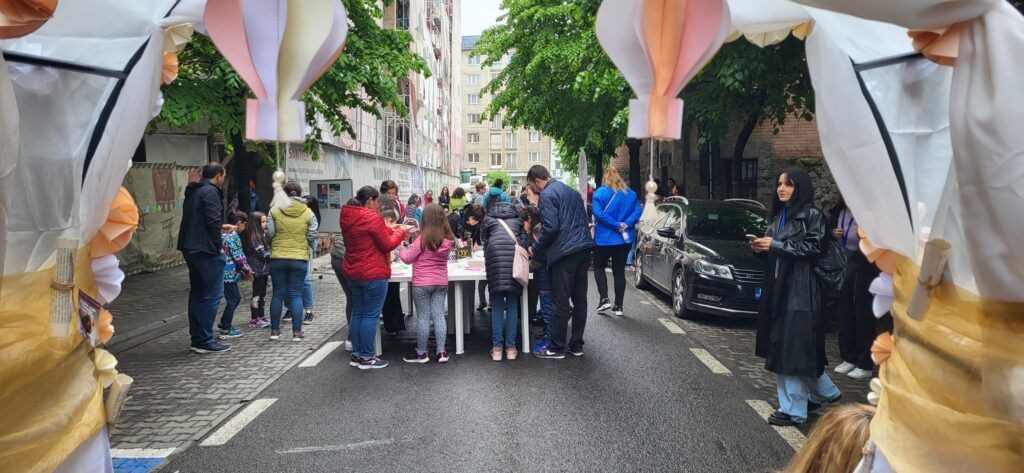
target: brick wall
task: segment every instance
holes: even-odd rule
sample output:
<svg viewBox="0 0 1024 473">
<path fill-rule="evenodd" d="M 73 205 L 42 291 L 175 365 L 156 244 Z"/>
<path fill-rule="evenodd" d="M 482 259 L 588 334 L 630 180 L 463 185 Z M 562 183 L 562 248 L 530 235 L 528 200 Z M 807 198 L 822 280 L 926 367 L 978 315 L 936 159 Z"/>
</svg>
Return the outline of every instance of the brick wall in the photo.
<svg viewBox="0 0 1024 473">
<path fill-rule="evenodd" d="M 791 117 L 781 128 L 779 134 L 774 134 L 771 126 L 767 124 L 758 127 L 751 136 L 745 152 L 745 157 L 758 158 L 765 156 L 749 156 L 750 150 L 758 146 L 751 147 L 753 142 L 770 142 L 771 157 L 786 157 L 790 158 L 805 157 L 822 157 L 822 151 L 816 122 L 797 119 Z"/>
</svg>

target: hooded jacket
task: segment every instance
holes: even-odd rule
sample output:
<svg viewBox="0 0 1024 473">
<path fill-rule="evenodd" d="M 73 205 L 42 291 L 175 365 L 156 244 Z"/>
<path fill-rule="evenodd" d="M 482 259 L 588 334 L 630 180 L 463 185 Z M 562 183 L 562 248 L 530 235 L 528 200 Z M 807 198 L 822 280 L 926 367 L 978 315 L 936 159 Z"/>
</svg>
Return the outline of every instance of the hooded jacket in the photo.
<svg viewBox="0 0 1024 473">
<path fill-rule="evenodd" d="M 502 189 L 495 187 L 491 187 L 483 196 L 481 206 L 486 210 L 484 211 L 488 210 L 487 203 L 496 198 L 503 202 L 507 203 L 511 202 L 508 196 Z"/>
<path fill-rule="evenodd" d="M 630 189 L 618 192 L 606 185 L 594 192 L 592 209 L 595 222 L 595 242 L 597 246 L 606 246 L 629 245 L 636 240 L 635 228 L 642 212 L 642 207 L 634 191 Z M 629 241 L 624 241 L 619 230 L 620 222 L 627 225 L 626 233 L 629 237 Z"/>
<path fill-rule="evenodd" d="M 298 197 L 291 197 L 289 207 L 271 209 L 268 218 L 267 236 L 271 239 L 271 259 L 280 259 L 309 261 L 309 250 L 313 245 L 318 233 L 318 223 L 315 216 L 306 203 L 305 199 Z"/>
<path fill-rule="evenodd" d="M 563 257 L 593 248 L 594 244 L 590 234 L 589 219 L 583 200 L 579 193 L 560 181 L 552 179 L 540 194 L 539 207 L 542 219 L 542 235 L 532 246 L 533 254 L 545 253 L 549 267 L 557 264 Z"/>
<path fill-rule="evenodd" d="M 186 255 L 198 253 L 214 256 L 220 255 L 222 246 L 221 237 L 221 229 L 223 221 L 223 194 L 220 188 L 212 184 L 206 178 L 200 181 L 189 183 L 186 188 L 182 208 L 182 219 L 178 236 L 177 249 Z"/>
<path fill-rule="evenodd" d="M 434 286 L 448 286 L 448 275 L 447 270 L 450 250 L 453 246 L 453 241 L 448 239 L 443 240 L 436 250 L 431 251 L 423 246 L 421 237 L 417 237 L 413 243 L 407 248 L 402 248 L 399 253 L 399 257 L 404 263 L 412 265 L 412 283 L 413 287 Z"/>
<path fill-rule="evenodd" d="M 340 221 L 346 251 L 342 267 L 343 273 L 349 280 L 360 281 L 384 280 L 391 278 L 391 268 L 386 255 L 399 246 L 405 235 L 402 231 L 391 229 L 386 225 L 378 212 L 364 207 L 346 205 L 341 210 Z"/>
<path fill-rule="evenodd" d="M 484 252 L 488 286 L 491 292 L 496 292 L 521 294 L 523 287 L 513 279 L 513 265 L 515 254 L 515 248 L 517 244 L 525 247 L 527 239 L 520 216 L 513 206 L 507 202 L 500 202 L 495 204 L 482 223 L 481 235 L 484 245 Z M 516 238 L 511 238 L 499 221 L 504 221 Z"/>
</svg>

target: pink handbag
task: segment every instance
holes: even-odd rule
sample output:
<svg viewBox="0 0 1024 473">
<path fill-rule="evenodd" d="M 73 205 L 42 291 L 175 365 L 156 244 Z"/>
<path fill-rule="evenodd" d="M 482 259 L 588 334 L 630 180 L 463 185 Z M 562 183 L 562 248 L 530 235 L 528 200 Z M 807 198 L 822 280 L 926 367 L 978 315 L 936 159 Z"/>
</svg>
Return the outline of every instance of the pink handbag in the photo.
<svg viewBox="0 0 1024 473">
<path fill-rule="evenodd" d="M 518 240 L 506 223 L 502 219 L 497 219 L 512 239 L 515 245 L 515 254 L 513 264 L 513 278 L 516 282 L 525 287 L 529 284 L 529 254 L 527 250 L 518 244 Z"/>
</svg>

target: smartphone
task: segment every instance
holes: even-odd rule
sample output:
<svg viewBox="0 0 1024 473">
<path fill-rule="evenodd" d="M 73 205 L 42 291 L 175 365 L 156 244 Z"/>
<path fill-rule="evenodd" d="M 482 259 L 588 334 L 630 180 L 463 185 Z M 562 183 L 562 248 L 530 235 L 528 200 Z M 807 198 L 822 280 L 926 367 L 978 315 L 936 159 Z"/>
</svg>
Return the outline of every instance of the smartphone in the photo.
<svg viewBox="0 0 1024 473">
<path fill-rule="evenodd" d="M 759 238 L 754 235 L 750 234 L 747 234 L 745 235 L 748 240 L 749 241 L 753 241 Z"/>
</svg>

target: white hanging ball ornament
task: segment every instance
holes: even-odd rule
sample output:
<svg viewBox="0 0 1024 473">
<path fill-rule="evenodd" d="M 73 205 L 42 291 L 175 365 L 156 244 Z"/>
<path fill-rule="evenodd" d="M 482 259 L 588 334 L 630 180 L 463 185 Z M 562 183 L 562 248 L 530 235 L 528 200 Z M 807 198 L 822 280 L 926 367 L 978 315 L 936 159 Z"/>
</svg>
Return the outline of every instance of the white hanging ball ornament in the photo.
<svg viewBox="0 0 1024 473">
<path fill-rule="evenodd" d="M 652 194 L 657 192 L 658 188 L 658 184 L 656 183 L 652 180 L 653 181 L 648 181 L 645 186 L 645 189 L 647 193 L 651 193 Z"/>
<path fill-rule="evenodd" d="M 280 183 L 284 183 L 286 178 L 285 174 L 282 170 L 278 170 L 273 173 L 273 178 L 274 182 Z"/>
</svg>

